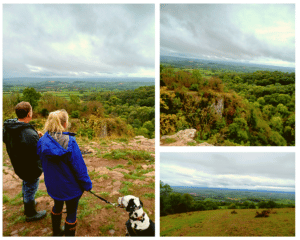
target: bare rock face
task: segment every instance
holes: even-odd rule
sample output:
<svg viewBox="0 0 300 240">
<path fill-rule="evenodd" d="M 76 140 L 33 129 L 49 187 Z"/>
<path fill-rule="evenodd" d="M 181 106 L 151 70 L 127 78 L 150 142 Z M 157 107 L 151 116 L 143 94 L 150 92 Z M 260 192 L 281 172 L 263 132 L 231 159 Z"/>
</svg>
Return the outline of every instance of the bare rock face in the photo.
<svg viewBox="0 0 300 240">
<path fill-rule="evenodd" d="M 197 143 L 194 139 L 196 136 L 196 129 L 184 129 L 186 130 L 182 130 L 173 135 L 163 136 L 161 138 L 161 146 L 204 146 L 213 146 L 213 145 L 206 143 L 197 144 Z"/>
<path fill-rule="evenodd" d="M 215 110 L 219 117 L 222 118 L 222 114 L 224 109 L 224 99 L 222 98 L 220 99 L 219 100 L 218 98 L 217 103 L 212 104 L 212 106 Z"/>
</svg>

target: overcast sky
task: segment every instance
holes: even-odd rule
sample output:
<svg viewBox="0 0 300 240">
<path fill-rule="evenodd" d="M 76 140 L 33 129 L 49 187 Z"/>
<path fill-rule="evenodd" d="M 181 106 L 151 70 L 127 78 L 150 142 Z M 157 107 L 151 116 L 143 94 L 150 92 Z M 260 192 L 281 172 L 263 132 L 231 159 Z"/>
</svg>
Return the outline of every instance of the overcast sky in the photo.
<svg viewBox="0 0 300 240">
<path fill-rule="evenodd" d="M 241 189 L 258 190 L 281 191 L 295 191 L 295 153 L 289 153 L 280 152 L 272 153 L 255 153 L 251 152 L 239 153 L 177 153 L 160 153 L 160 176 L 162 181 L 172 186 L 193 186 L 219 188 Z"/>
<path fill-rule="evenodd" d="M 140 4 L 136 5 L 128 4 L 43 4 L 3 4 L 3 77 L 26 77 L 30 76 L 43 77 L 95 77 L 99 76 L 126 77 L 155 77 L 155 11 L 154 4 Z"/>
<path fill-rule="evenodd" d="M 160 15 L 160 44 L 161 55 L 176 54 L 186 54 L 201 58 L 221 60 L 235 60 L 256 63 L 282 66 L 295 67 L 295 4 L 191 4 L 162 4 Z"/>
</svg>

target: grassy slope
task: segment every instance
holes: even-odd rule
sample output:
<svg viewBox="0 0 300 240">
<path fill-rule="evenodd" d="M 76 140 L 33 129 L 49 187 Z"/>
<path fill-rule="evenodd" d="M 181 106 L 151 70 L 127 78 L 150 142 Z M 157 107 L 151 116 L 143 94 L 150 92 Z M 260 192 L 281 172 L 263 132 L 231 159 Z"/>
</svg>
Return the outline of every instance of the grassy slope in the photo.
<svg viewBox="0 0 300 240">
<path fill-rule="evenodd" d="M 267 218 L 255 218 L 255 214 L 256 210 L 250 209 L 237 209 L 238 214 L 231 214 L 231 210 L 218 210 L 195 212 L 171 215 L 160 218 L 160 232 L 161 236 L 295 236 L 295 209 L 274 209 L 272 214 Z"/>
<path fill-rule="evenodd" d="M 144 210 L 151 219 L 155 220 L 155 186 L 154 179 L 151 181 L 145 181 L 145 174 L 154 171 L 154 168 L 144 169 L 140 166 L 154 164 L 154 158 L 148 155 L 152 152 L 144 151 L 137 151 L 126 149 L 127 145 L 127 139 L 117 139 L 95 140 L 91 141 L 86 139 L 77 138 L 78 144 L 82 147 L 89 146 L 96 151 L 96 153 L 85 155 L 84 156 L 88 169 L 92 166 L 93 168 L 104 167 L 109 171 L 105 175 L 93 170 L 89 170 L 89 174 L 93 184 L 93 191 L 104 198 L 114 203 L 117 202 L 118 197 L 126 195 L 134 195 L 140 197 L 144 204 Z M 111 236 L 108 230 L 115 230 L 114 236 L 125 236 L 125 223 L 128 219 L 128 213 L 123 209 L 117 208 L 105 203 L 89 193 L 85 192 L 80 200 L 77 214 L 78 224 L 77 236 Z M 53 204 L 53 200 L 49 198 L 46 189 L 40 189 L 44 184 L 44 180 L 40 181 L 40 187 L 36 198 L 45 197 L 49 199 L 39 204 L 38 209 L 46 209 L 48 214 L 45 219 L 31 223 L 26 223 L 23 213 L 23 207 L 21 189 L 21 181 L 17 179 L 18 184 L 16 188 L 3 191 L 3 236 L 10 236 L 19 229 L 18 236 L 48 236 L 52 235 L 50 212 Z M 5 144 L 3 144 L 3 165 L 12 169 L 9 158 L 7 154 Z M 128 172 L 118 180 L 110 173 L 118 169 L 123 169 Z M 118 195 L 109 196 L 112 191 L 109 187 L 118 182 L 120 183 Z M 119 141 L 125 148 L 112 144 Z M 64 219 L 67 214 L 63 214 Z M 135 181 L 141 181 L 137 184 Z"/>
</svg>

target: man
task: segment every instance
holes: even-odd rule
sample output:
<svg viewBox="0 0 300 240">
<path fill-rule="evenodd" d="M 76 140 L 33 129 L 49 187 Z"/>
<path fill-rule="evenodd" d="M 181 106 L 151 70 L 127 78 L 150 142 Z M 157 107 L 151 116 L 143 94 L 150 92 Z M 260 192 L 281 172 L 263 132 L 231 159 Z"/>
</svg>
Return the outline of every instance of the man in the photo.
<svg viewBox="0 0 300 240">
<path fill-rule="evenodd" d="M 20 102 L 15 106 L 15 111 L 18 118 L 14 119 L 10 119 L 4 122 L 3 133 L 3 140 L 6 145 L 6 148 L 15 172 L 23 181 L 22 191 L 23 195 L 24 208 L 26 217 L 26 221 L 33 221 L 38 220 L 46 216 L 46 210 L 37 212 L 35 208 L 36 203 L 35 201 L 35 197 L 39 184 L 39 178 L 42 173 L 42 169 L 41 162 L 37 154 L 37 143 L 42 133 L 38 133 L 31 124 L 29 124 L 32 118 L 32 108 L 29 102 Z"/>
</svg>

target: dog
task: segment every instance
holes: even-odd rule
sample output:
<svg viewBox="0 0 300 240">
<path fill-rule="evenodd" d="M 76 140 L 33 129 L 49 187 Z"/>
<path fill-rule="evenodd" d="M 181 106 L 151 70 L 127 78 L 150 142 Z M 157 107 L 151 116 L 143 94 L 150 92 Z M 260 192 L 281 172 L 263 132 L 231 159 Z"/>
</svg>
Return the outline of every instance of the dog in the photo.
<svg viewBox="0 0 300 240">
<path fill-rule="evenodd" d="M 123 197 L 119 197 L 118 202 L 118 206 L 122 208 L 125 208 L 128 213 L 129 211 L 129 220 L 125 223 L 126 227 L 126 236 L 155 236 L 155 225 L 145 212 L 143 210 L 143 204 L 138 197 L 136 197 L 132 195 L 127 195 Z"/>
</svg>

